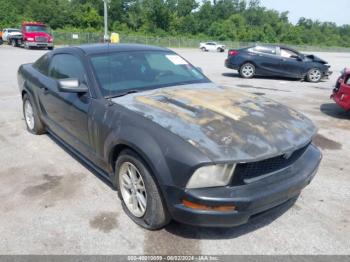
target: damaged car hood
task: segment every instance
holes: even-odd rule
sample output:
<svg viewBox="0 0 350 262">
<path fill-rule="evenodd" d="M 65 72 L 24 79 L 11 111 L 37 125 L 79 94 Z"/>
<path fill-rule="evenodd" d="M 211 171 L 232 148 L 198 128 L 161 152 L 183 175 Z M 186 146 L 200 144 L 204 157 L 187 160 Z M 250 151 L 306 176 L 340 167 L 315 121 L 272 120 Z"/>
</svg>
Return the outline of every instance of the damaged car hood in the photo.
<svg viewBox="0 0 350 262">
<path fill-rule="evenodd" d="M 280 104 L 262 97 L 239 92 L 233 88 L 216 86 L 215 84 L 198 84 L 163 88 L 115 98 L 112 101 L 142 115 L 185 140 L 191 144 L 214 161 L 239 161 L 244 162 L 255 161 L 293 151 L 310 142 L 316 130 L 312 122 L 302 115 Z"/>
<path fill-rule="evenodd" d="M 308 61 L 316 62 L 319 63 L 324 64 L 328 64 L 328 62 L 314 55 L 305 55 L 305 59 Z"/>
</svg>

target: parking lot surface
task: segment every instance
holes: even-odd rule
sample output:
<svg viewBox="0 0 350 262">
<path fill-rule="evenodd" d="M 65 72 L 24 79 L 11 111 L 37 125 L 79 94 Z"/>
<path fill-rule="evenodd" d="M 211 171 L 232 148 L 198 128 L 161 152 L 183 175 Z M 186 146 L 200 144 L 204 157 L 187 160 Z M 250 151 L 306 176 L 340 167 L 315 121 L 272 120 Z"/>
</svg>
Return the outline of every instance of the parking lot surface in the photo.
<svg viewBox="0 0 350 262">
<path fill-rule="evenodd" d="M 293 206 L 281 208 L 240 227 L 225 229 L 209 229 L 192 227 L 173 222 L 163 230 L 153 232 L 144 230 L 134 224 L 123 212 L 116 193 L 47 135 L 37 136 L 29 134 L 26 130 L 22 114 L 22 104 L 17 85 L 16 73 L 20 64 L 33 62 L 46 51 L 24 49 L 0 46 L 0 191 L 0 254 L 193 254 L 337 254 L 350 254 L 350 114 L 342 111 L 328 98 L 341 69 L 350 65 L 350 53 L 319 53 L 315 54 L 330 62 L 334 73 L 330 79 L 317 84 L 286 79 L 267 78 L 243 79 L 239 78 L 236 72 L 224 67 L 225 53 L 205 53 L 192 49 L 176 49 L 176 51 L 196 66 L 201 67 L 206 75 L 216 83 L 270 98 L 287 105 L 303 113 L 313 120 L 320 130 L 315 139 L 315 144 L 321 148 L 324 157 L 318 173 L 312 183 L 306 188 Z"/>
</svg>

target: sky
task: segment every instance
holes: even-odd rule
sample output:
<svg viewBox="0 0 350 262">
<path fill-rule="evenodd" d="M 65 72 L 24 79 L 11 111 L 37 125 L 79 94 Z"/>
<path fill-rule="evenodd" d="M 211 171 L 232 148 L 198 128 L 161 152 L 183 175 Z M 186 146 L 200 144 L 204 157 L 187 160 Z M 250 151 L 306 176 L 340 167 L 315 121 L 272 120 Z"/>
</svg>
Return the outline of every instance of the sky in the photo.
<svg viewBox="0 0 350 262">
<path fill-rule="evenodd" d="M 310 18 L 314 20 L 318 19 L 323 22 L 335 22 L 337 25 L 350 24 L 350 0 L 288 0 L 261 0 L 261 5 L 266 7 L 269 9 L 274 9 L 278 11 L 289 11 L 289 19 L 293 24 L 297 23 L 300 17 Z"/>
</svg>

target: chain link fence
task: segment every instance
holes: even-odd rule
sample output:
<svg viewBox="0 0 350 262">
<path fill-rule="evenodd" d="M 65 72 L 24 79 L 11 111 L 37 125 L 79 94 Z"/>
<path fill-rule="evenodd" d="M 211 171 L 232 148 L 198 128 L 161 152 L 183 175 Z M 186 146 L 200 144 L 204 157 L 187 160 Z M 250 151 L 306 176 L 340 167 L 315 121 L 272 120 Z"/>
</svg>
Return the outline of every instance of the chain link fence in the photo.
<svg viewBox="0 0 350 262">
<path fill-rule="evenodd" d="M 208 39 L 193 39 L 186 37 L 164 37 L 142 36 L 137 36 L 120 34 L 120 43 L 137 43 L 142 44 L 159 46 L 173 48 L 198 48 L 200 42 L 208 41 Z M 98 43 L 103 43 L 104 39 L 102 33 L 94 33 L 82 32 L 84 33 L 52 32 L 55 40 L 55 45 L 76 45 Z M 340 52 L 350 52 L 350 48 L 340 47 L 326 47 L 306 45 L 287 45 L 295 49 L 305 51 L 317 51 Z M 250 46 L 256 44 L 252 42 L 224 41 L 216 41 L 223 44 L 228 48 L 238 48 Z"/>
</svg>

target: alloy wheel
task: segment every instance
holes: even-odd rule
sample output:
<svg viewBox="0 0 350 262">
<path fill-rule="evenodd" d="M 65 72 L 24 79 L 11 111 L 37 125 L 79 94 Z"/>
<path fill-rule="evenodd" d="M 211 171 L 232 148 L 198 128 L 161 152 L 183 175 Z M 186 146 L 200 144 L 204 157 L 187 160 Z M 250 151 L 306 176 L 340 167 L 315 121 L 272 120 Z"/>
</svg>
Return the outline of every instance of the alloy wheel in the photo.
<svg viewBox="0 0 350 262">
<path fill-rule="evenodd" d="M 254 76 L 255 70 L 256 69 L 252 66 L 254 65 L 248 64 L 245 65 L 244 64 L 241 70 L 242 75 L 246 78 L 250 78 Z"/>
<path fill-rule="evenodd" d="M 29 100 L 26 100 L 24 106 L 24 114 L 27 125 L 30 130 L 33 130 L 35 125 L 34 113 L 33 108 Z"/>
<path fill-rule="evenodd" d="M 321 70 L 316 69 L 312 69 L 309 74 L 309 78 L 312 82 L 316 82 L 320 81 L 322 75 L 320 71 Z"/>
<path fill-rule="evenodd" d="M 119 181 L 121 193 L 124 202 L 129 211 L 136 217 L 141 217 L 145 214 L 147 206 L 147 195 L 145 185 L 142 177 L 139 171 L 136 166 L 129 162 L 124 162 L 121 166 L 119 170 Z"/>
</svg>

